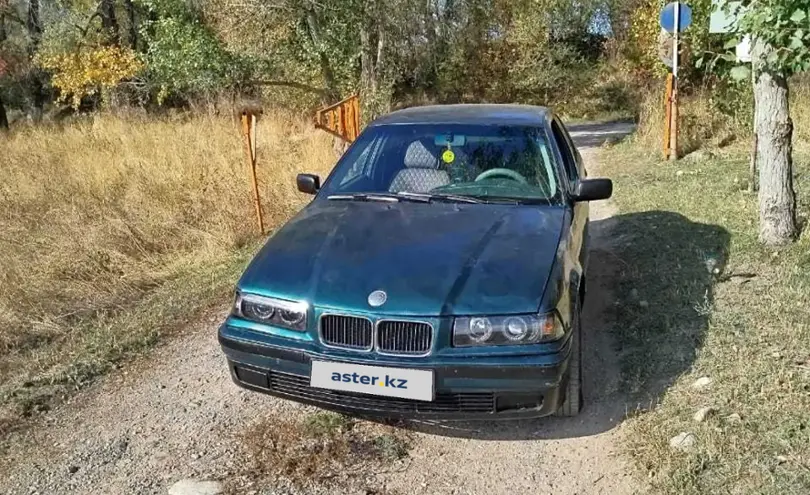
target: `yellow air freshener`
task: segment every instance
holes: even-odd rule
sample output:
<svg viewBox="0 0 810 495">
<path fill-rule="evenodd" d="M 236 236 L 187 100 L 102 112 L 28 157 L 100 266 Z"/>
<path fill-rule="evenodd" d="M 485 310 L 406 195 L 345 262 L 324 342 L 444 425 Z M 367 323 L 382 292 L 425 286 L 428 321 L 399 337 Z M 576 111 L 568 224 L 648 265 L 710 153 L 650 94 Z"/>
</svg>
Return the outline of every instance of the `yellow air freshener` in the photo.
<svg viewBox="0 0 810 495">
<path fill-rule="evenodd" d="M 442 154 L 442 159 L 445 163 L 449 164 L 453 162 L 455 159 L 455 155 L 453 151 L 449 149 L 446 149 Z"/>
</svg>

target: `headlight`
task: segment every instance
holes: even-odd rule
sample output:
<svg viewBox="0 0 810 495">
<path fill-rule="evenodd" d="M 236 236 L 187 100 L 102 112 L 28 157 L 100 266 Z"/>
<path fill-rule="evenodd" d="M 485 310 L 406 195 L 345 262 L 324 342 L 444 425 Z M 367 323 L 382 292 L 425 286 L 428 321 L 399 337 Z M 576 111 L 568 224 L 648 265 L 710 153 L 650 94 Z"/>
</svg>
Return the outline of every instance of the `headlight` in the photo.
<svg viewBox="0 0 810 495">
<path fill-rule="evenodd" d="M 245 294 L 237 292 L 234 304 L 233 314 L 242 318 L 253 321 L 299 331 L 306 331 L 308 304 L 303 302 L 294 302 L 250 294 Z"/>
<path fill-rule="evenodd" d="M 493 328 L 490 319 L 483 317 L 479 317 L 475 318 L 470 318 L 467 324 L 469 338 L 475 342 L 486 342 L 491 337 Z"/>
<path fill-rule="evenodd" d="M 564 333 L 562 323 L 555 312 L 543 315 L 523 315 L 492 317 L 460 317 L 455 319 L 453 331 L 453 346 L 460 347 L 490 345 L 514 345 L 531 344 L 559 339 Z"/>
<path fill-rule="evenodd" d="M 510 317 L 504 320 L 503 331 L 504 335 L 511 341 L 520 341 L 529 335 L 529 326 L 525 319 L 520 317 Z"/>
</svg>

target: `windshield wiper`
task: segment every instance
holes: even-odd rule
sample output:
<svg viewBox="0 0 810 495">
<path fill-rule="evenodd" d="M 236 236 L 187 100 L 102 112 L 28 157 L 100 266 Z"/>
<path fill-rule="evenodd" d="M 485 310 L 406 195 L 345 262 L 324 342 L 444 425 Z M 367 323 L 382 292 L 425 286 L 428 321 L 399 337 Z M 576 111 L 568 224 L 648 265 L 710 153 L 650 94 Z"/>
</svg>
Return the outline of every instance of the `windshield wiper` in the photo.
<svg viewBox="0 0 810 495">
<path fill-rule="evenodd" d="M 542 204 L 551 204 L 551 200 L 544 198 L 522 198 L 506 196 L 483 196 L 476 196 L 488 203 L 511 204 L 529 205 Z"/>
<path fill-rule="evenodd" d="M 343 200 L 389 202 L 397 202 L 404 201 L 424 203 L 429 203 L 435 201 L 452 202 L 476 204 L 551 204 L 550 200 L 541 198 L 520 198 L 505 196 L 500 196 L 480 195 L 474 196 L 447 194 L 439 194 L 404 192 L 397 193 L 363 193 L 341 194 L 328 195 L 327 199 L 332 200 Z"/>
<path fill-rule="evenodd" d="M 434 200 L 439 200 L 451 202 L 476 203 L 476 204 L 485 202 L 480 199 L 474 197 L 448 194 L 413 193 L 411 192 L 401 192 L 397 195 L 403 197 L 410 199 L 418 200 L 426 202 L 430 202 Z"/>
<path fill-rule="evenodd" d="M 482 200 L 470 197 L 445 194 L 435 194 L 404 192 L 396 193 L 365 193 L 343 194 L 330 195 L 326 199 L 333 200 L 381 201 L 386 202 L 395 202 L 404 201 L 424 203 L 429 203 L 435 200 L 472 203 L 482 203 Z"/>
<path fill-rule="evenodd" d="M 391 194 L 397 198 L 401 200 L 416 202 L 425 203 L 430 203 L 430 196 L 425 194 L 417 193 L 413 193 L 405 191 L 400 192 Z"/>
<path fill-rule="evenodd" d="M 398 202 L 399 198 L 396 195 L 368 193 L 357 193 L 353 194 L 337 194 L 328 196 L 327 199 L 332 200 L 346 200 L 369 201 L 394 202 Z"/>
</svg>

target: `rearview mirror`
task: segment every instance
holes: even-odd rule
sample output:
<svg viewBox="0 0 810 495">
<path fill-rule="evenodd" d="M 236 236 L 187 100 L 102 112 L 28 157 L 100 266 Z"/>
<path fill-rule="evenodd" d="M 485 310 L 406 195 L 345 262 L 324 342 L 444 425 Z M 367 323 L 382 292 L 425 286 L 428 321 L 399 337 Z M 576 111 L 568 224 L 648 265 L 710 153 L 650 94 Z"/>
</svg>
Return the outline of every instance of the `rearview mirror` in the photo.
<svg viewBox="0 0 810 495">
<path fill-rule="evenodd" d="M 298 174 L 296 180 L 298 191 L 309 194 L 316 194 L 320 188 L 320 180 L 319 176 L 312 174 Z"/>
<path fill-rule="evenodd" d="M 611 179 L 601 178 L 595 179 L 584 179 L 580 181 L 573 196 L 574 202 L 602 200 L 610 198 L 612 194 L 613 185 Z"/>
<path fill-rule="evenodd" d="M 466 135 L 459 135 L 450 133 L 450 134 L 437 135 L 434 139 L 434 143 L 436 146 L 445 147 L 449 146 L 452 147 L 458 147 L 463 146 L 466 142 Z"/>
</svg>

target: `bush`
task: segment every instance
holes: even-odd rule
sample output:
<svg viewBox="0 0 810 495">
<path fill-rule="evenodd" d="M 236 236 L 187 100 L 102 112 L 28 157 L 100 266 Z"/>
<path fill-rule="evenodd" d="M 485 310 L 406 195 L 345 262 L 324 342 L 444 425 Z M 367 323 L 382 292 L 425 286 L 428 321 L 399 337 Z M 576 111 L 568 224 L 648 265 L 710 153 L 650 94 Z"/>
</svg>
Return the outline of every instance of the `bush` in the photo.
<svg viewBox="0 0 810 495">
<path fill-rule="evenodd" d="M 62 103 L 69 100 L 73 108 L 77 109 L 85 97 L 99 96 L 103 97 L 124 80 L 132 78 L 143 69 L 144 65 L 136 53 L 129 49 L 116 46 L 103 46 L 96 48 L 81 47 L 77 52 L 50 55 L 43 53 L 38 54 L 36 61 L 41 67 L 52 74 L 51 83 L 60 93 L 56 103 Z"/>
</svg>

